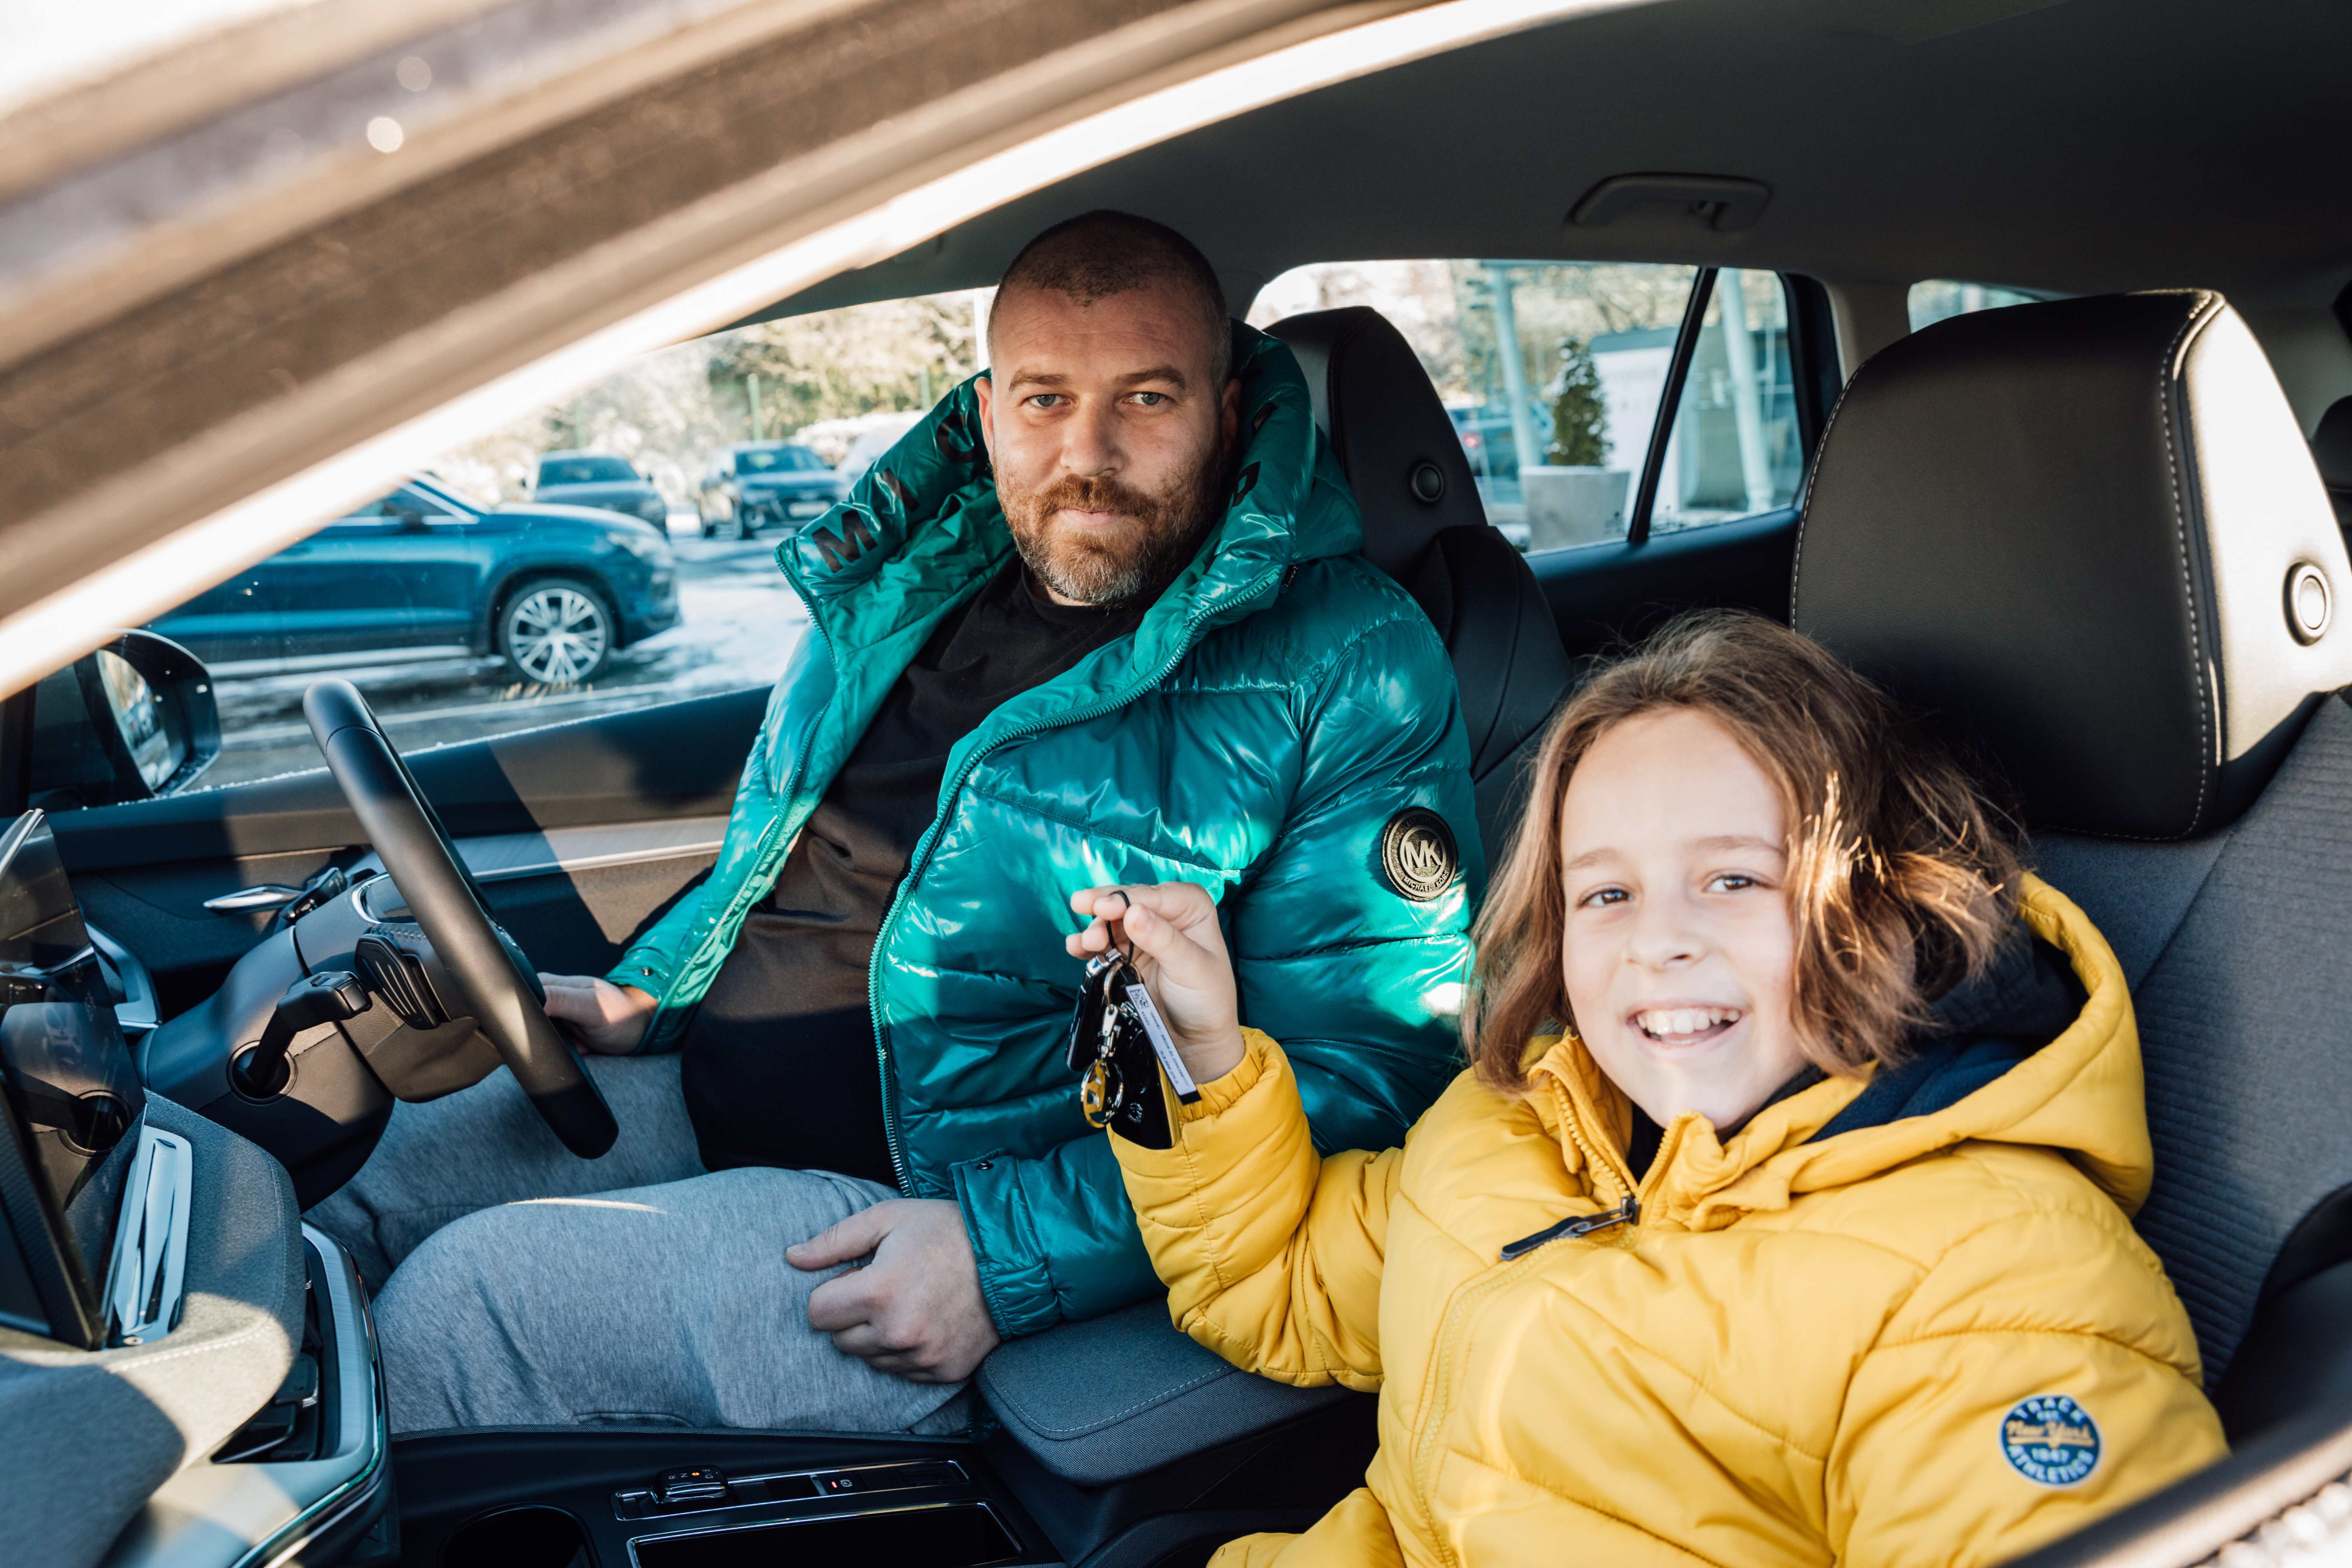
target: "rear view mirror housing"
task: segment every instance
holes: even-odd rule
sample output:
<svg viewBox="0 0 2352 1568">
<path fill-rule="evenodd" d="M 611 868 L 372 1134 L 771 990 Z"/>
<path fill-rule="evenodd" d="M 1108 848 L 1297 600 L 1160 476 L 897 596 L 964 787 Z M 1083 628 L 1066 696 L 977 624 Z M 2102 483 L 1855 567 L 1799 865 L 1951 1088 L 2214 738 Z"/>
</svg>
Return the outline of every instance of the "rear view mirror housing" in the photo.
<svg viewBox="0 0 2352 1568">
<path fill-rule="evenodd" d="M 221 737 L 212 679 L 201 661 L 177 643 L 152 632 L 130 629 L 12 700 L 11 707 L 30 700 L 24 805 L 56 811 L 142 800 L 174 794 L 190 786 L 219 754 Z"/>
</svg>

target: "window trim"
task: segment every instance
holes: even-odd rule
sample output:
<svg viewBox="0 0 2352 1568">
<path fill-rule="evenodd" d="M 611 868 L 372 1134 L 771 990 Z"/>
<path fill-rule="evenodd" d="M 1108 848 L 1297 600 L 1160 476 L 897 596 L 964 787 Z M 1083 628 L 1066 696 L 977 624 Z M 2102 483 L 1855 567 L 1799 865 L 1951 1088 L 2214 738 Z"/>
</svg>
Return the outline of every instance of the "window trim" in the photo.
<svg viewBox="0 0 2352 1568">
<path fill-rule="evenodd" d="M 1837 371 L 1834 331 L 1825 289 L 1808 276 L 1760 268 L 1738 270 L 1771 271 L 1781 286 L 1788 324 L 1787 342 L 1799 438 L 1803 447 L 1796 490 L 1787 507 L 1751 514 L 1755 518 L 1802 508 L 1809 490 L 1813 464 L 1843 382 Z M 1629 517 L 1625 544 L 1637 548 L 1648 542 L 1656 497 L 1682 397 L 1721 268 L 1709 266 L 1697 269 L 1674 348 Z"/>
<path fill-rule="evenodd" d="M 1646 543 L 1667 447 L 1706 314 L 1718 273 L 1717 267 L 1700 267 L 1694 279 L 1669 363 L 1628 522 L 1626 543 L 1635 548 Z"/>
</svg>

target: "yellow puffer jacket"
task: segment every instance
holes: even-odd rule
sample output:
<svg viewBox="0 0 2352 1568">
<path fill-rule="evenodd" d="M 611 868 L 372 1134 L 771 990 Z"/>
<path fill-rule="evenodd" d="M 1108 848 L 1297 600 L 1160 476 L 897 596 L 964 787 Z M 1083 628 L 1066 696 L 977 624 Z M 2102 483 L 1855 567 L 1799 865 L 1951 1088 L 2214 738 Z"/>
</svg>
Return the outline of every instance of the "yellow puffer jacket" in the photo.
<svg viewBox="0 0 2352 1568">
<path fill-rule="evenodd" d="M 1614 1210 L 1634 1189 L 1623 1158 L 1631 1108 L 1574 1038 L 1536 1041 L 1535 1094 L 1507 1100 L 1462 1075 L 1395 1151 L 1316 1155 L 1280 1047 L 1251 1031 L 1244 1064 L 1204 1089 L 1172 1151 L 1113 1142 L 1178 1325 L 1234 1364 L 1292 1383 L 1379 1390 L 1380 1450 L 1360 1489 L 1302 1536 L 1251 1536 L 1223 1550 L 1215 1564 L 1956 1564 L 2004 1561 L 2214 1461 L 2225 1452 L 2189 1321 L 2154 1256 L 2127 1224 L 2152 1175 L 2137 1028 L 2117 961 L 2084 915 L 2054 889 L 2029 879 L 2024 917 L 2071 960 L 2089 998 L 2075 1022 L 2048 1046 L 1948 1110 L 1807 1142 L 1863 1089 L 1864 1080 L 1829 1079 L 1768 1107 L 1724 1145 L 1696 1114 L 1676 1119 L 1638 1194 L 1638 1221 L 1551 1241 L 1505 1263 L 1503 1248 L 1571 1216 Z"/>
</svg>

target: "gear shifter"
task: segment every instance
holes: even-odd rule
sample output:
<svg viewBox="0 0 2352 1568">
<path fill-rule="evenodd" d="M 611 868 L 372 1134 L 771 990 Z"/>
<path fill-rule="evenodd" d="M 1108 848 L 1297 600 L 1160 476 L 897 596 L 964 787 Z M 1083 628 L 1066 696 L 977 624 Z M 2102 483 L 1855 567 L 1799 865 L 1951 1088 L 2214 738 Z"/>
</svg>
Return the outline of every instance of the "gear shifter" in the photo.
<svg viewBox="0 0 2352 1568">
<path fill-rule="evenodd" d="M 357 976 L 349 971 L 322 971 L 294 983 L 278 1002 L 258 1043 L 231 1060 L 229 1076 L 237 1093 L 251 1100 L 268 1100 L 282 1093 L 291 1078 L 287 1054 L 297 1034 L 322 1023 L 345 1021 L 371 1008 L 371 995 Z"/>
</svg>

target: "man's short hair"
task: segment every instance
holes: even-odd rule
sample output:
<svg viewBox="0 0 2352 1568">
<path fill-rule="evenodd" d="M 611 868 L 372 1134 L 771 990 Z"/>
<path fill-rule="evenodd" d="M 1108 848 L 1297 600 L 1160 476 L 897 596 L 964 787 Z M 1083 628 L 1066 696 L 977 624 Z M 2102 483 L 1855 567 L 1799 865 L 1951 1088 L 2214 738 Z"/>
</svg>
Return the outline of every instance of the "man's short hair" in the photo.
<svg viewBox="0 0 2352 1568">
<path fill-rule="evenodd" d="M 1209 342 L 1212 391 L 1221 391 L 1231 372 L 1231 334 L 1227 305 L 1220 280 L 1205 258 L 1186 237 L 1169 226 L 1132 214 L 1099 208 L 1051 226 L 1032 239 L 1014 258 L 999 283 L 999 299 L 1019 289 L 1045 289 L 1065 294 L 1085 307 L 1104 298 L 1164 281 L 1172 283 L 1194 303 Z"/>
</svg>

